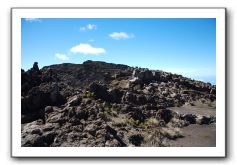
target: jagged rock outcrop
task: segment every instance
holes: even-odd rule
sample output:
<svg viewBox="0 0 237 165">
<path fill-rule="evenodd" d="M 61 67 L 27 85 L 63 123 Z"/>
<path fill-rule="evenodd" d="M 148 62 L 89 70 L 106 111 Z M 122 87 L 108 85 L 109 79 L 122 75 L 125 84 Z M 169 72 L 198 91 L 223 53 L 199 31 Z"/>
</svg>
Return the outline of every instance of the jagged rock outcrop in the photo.
<svg viewBox="0 0 237 165">
<path fill-rule="evenodd" d="M 165 141 L 182 137 L 177 132 L 177 128 L 181 128 L 191 124 L 206 124 L 215 123 L 215 116 L 208 116 L 189 114 L 179 114 L 169 109 L 169 107 L 175 107 L 188 104 L 192 105 L 196 101 L 207 104 L 215 101 L 216 95 L 216 88 L 211 84 L 193 80 L 177 75 L 161 71 L 157 71 L 140 68 L 134 68 L 124 65 L 119 65 L 102 62 L 87 61 L 82 64 L 63 64 L 47 66 L 41 69 L 38 68 L 38 63 L 34 63 L 32 69 L 26 71 L 22 70 L 22 88 L 21 104 L 22 124 L 22 146 L 98 146 L 103 147 L 107 146 L 111 147 L 122 146 L 145 146 L 149 145 L 160 146 L 166 146 Z"/>
</svg>

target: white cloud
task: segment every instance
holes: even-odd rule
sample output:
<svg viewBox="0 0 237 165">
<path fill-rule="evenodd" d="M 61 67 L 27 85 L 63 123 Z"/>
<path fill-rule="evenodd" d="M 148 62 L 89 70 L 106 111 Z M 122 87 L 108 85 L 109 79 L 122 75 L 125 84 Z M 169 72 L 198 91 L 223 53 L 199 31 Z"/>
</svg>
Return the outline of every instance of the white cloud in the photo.
<svg viewBox="0 0 237 165">
<path fill-rule="evenodd" d="M 31 22 L 41 22 L 41 19 L 37 18 L 25 18 L 25 21 L 33 23 Z"/>
<path fill-rule="evenodd" d="M 90 39 L 89 42 L 94 42 L 95 40 L 94 39 Z"/>
<path fill-rule="evenodd" d="M 75 46 L 70 49 L 71 52 L 74 53 L 89 54 L 95 55 L 98 54 L 102 54 L 106 52 L 106 50 L 102 48 L 98 48 L 94 47 L 89 44 L 83 43 L 80 44 Z"/>
<path fill-rule="evenodd" d="M 110 34 L 109 33 L 109 37 L 111 37 L 113 39 L 118 40 L 123 39 L 127 39 L 134 38 L 134 34 L 128 34 L 124 32 L 114 32 Z"/>
<path fill-rule="evenodd" d="M 80 26 L 80 31 L 93 30 L 94 30 L 98 27 L 96 25 L 92 24 L 88 24 L 88 25 L 81 27 Z"/>
<path fill-rule="evenodd" d="M 96 25 L 92 24 L 88 24 L 87 27 L 87 29 L 91 30 L 96 29 Z"/>
<path fill-rule="evenodd" d="M 61 60 L 66 61 L 70 59 L 66 56 L 68 55 L 57 53 L 56 52 L 55 57 L 56 57 Z"/>
</svg>

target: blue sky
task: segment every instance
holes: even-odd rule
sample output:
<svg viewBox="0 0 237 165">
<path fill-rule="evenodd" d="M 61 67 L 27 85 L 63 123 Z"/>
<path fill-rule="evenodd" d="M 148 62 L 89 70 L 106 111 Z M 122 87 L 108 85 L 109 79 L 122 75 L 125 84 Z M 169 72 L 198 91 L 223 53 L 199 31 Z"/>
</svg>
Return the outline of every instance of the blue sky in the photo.
<svg viewBox="0 0 237 165">
<path fill-rule="evenodd" d="M 192 78 L 215 84 L 216 76 L 216 18 L 195 18 L 191 19 L 183 18 L 153 18 L 149 19 L 133 18 L 89 19 L 53 18 L 39 18 L 27 19 L 22 19 L 22 50 L 21 54 L 22 60 L 22 68 L 26 70 L 32 67 L 33 62 L 37 61 L 40 68 L 48 65 L 64 63 L 82 63 L 87 60 L 102 61 L 154 69 L 162 70 L 180 74 Z"/>
</svg>

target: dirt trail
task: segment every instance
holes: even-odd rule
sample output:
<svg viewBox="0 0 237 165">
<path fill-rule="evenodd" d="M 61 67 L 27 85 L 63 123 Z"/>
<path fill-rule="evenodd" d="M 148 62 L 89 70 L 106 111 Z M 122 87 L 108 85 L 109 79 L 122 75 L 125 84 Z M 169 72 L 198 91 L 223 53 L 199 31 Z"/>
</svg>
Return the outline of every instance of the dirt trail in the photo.
<svg viewBox="0 0 237 165">
<path fill-rule="evenodd" d="M 216 145 L 216 125 L 217 124 L 214 123 L 207 125 L 206 124 L 200 125 L 196 124 L 192 124 L 186 127 L 181 128 L 182 134 L 184 136 L 183 138 L 179 138 L 175 140 L 170 141 L 170 146 L 173 147 L 215 147 Z M 180 114 L 190 114 L 206 116 L 216 116 L 216 110 L 215 106 L 211 106 L 206 104 L 201 104 L 197 102 L 196 101 L 195 106 L 187 105 L 185 105 L 181 107 L 176 107 L 168 108 Z"/>
</svg>

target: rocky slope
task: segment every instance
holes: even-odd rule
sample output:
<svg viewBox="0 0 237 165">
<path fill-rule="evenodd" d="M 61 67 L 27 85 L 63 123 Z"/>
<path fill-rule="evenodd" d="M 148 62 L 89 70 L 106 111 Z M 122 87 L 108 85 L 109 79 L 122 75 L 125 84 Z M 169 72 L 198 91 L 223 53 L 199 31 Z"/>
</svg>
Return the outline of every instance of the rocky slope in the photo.
<svg viewBox="0 0 237 165">
<path fill-rule="evenodd" d="M 196 103 L 206 104 L 215 108 L 216 92 L 216 87 L 210 84 L 192 80 L 182 76 L 161 71 L 157 71 L 140 68 L 135 68 L 124 65 L 120 65 L 102 62 L 87 61 L 82 64 L 64 64 L 47 66 L 41 69 L 38 68 L 38 64 L 34 63 L 33 67 L 27 71 L 21 70 L 21 77 L 22 79 L 21 86 L 22 146 L 40 146 L 44 147 L 49 146 L 53 147 L 60 146 L 88 146 L 92 147 L 96 146 L 100 147 L 137 146 L 171 146 L 171 142 L 178 138 L 184 138 L 180 129 L 191 124 L 196 124 L 201 125 L 215 123 L 215 115 L 200 115 L 196 113 L 180 113 L 169 108 L 172 107 L 181 107 L 184 105 L 195 106 Z"/>
</svg>

